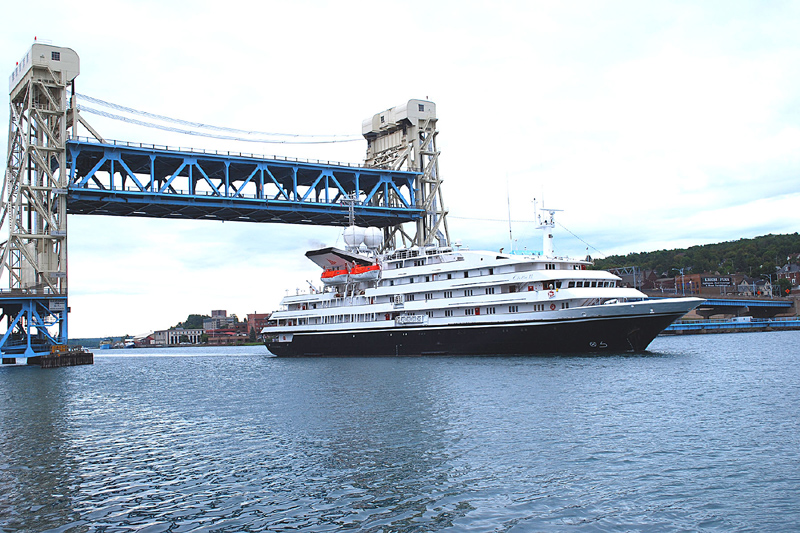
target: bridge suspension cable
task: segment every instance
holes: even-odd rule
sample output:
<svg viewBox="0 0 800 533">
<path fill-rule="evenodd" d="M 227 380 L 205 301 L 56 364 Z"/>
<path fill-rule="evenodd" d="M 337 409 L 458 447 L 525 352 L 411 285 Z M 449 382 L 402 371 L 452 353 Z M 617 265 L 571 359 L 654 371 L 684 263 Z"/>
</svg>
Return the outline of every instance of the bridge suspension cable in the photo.
<svg viewBox="0 0 800 533">
<path fill-rule="evenodd" d="M 153 120 L 184 126 L 183 128 L 130 117 L 80 104 L 78 106 L 79 111 L 92 114 L 141 126 L 169 131 L 187 135 L 198 136 L 237 141 L 268 144 L 325 144 L 360 141 L 364 138 L 360 135 L 324 135 L 265 132 L 224 127 L 189 121 L 143 111 L 113 103 L 80 93 L 75 93 L 78 99 L 103 107 Z M 277 137 L 277 139 L 266 138 L 264 137 Z"/>
</svg>

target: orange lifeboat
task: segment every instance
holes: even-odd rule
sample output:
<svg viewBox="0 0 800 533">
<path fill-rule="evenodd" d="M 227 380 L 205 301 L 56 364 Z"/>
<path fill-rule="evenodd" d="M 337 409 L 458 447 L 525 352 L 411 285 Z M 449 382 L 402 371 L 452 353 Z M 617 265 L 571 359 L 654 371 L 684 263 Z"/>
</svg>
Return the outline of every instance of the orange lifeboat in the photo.
<svg viewBox="0 0 800 533">
<path fill-rule="evenodd" d="M 374 265 L 362 266 L 358 265 L 353 268 L 350 273 L 351 277 L 354 281 L 372 281 L 378 279 L 381 270 L 379 265 L 375 264 Z"/>
<path fill-rule="evenodd" d="M 321 281 L 326 285 L 336 285 L 346 283 L 348 275 L 348 272 L 346 268 L 341 268 L 339 269 L 332 269 L 323 271 L 321 275 Z"/>
</svg>

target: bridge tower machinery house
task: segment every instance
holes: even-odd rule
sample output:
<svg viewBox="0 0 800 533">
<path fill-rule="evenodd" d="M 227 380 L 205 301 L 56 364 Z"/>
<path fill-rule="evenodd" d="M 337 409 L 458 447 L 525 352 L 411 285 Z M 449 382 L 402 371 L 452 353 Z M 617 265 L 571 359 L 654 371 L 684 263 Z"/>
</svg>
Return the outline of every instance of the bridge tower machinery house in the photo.
<svg viewBox="0 0 800 533">
<path fill-rule="evenodd" d="M 400 236 L 403 246 L 450 246 L 450 240 L 442 194 L 438 163 L 439 153 L 436 145 L 437 129 L 436 105 L 432 101 L 412 99 L 405 103 L 376 114 L 362 122 L 362 134 L 368 142 L 365 165 L 369 167 L 411 171 L 419 174 L 415 184 L 416 207 L 425 212 L 416 222 L 415 232 L 413 236 L 404 230 L 402 225 L 396 225 L 385 229 L 384 248 L 394 248 L 397 244 L 397 237 Z"/>
<path fill-rule="evenodd" d="M 1 277 L 8 271 L 9 287 L 2 297 L 3 317 L 7 322 L 7 330 L 0 341 L 6 353 L 18 353 L 29 356 L 54 344 L 65 344 L 67 337 L 67 207 L 68 177 L 66 161 L 66 145 L 69 130 L 75 127 L 77 116 L 68 100 L 68 88 L 79 74 L 79 57 L 73 50 L 36 42 L 17 64 L 9 79 L 10 115 L 6 172 L 1 197 L 0 232 L 8 232 L 8 238 L 2 245 Z"/>
</svg>

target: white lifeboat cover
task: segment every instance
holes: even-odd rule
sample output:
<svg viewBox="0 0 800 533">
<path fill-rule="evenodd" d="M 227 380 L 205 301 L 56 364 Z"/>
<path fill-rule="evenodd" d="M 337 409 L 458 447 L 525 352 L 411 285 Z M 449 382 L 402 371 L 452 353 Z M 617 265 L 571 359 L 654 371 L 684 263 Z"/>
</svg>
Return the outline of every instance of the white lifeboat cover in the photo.
<svg viewBox="0 0 800 533">
<path fill-rule="evenodd" d="M 307 257 L 323 269 L 328 269 L 337 267 L 343 268 L 349 265 L 360 265 L 365 266 L 374 265 L 376 261 L 371 258 L 332 247 L 325 248 L 306 252 Z"/>
</svg>

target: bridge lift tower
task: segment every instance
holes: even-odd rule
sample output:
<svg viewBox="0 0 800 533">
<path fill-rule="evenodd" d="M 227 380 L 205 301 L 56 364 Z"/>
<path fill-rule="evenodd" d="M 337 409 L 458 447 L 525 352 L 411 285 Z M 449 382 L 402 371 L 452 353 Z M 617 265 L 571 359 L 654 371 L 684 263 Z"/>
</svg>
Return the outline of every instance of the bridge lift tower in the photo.
<svg viewBox="0 0 800 533">
<path fill-rule="evenodd" d="M 402 246 L 415 246 L 420 247 L 433 245 L 450 246 L 450 240 L 446 217 L 447 212 L 443 203 L 438 164 L 439 152 L 436 145 L 437 127 L 436 106 L 432 101 L 411 99 L 406 103 L 378 113 L 362 122 L 362 133 L 368 143 L 365 165 L 371 167 L 411 171 L 419 173 L 415 189 L 416 206 L 424 211 L 425 215 L 416 222 L 415 235 L 409 235 L 400 224 L 385 229 L 384 248 L 397 248 L 397 237 L 401 236 Z"/>
<path fill-rule="evenodd" d="M 71 49 L 36 43 L 17 64 L 9 80 L 11 114 L 8 138 L 8 155 L 0 215 L 0 230 L 8 229 L 8 238 L 2 245 L 1 277 L 8 271 L 10 288 L 1 295 L 2 317 L 6 319 L 7 332 L 0 339 L 5 354 L 18 354 L 27 357 L 46 351 L 54 344 L 67 344 L 67 206 L 68 174 L 66 170 L 66 145 L 69 129 L 76 125 L 74 107 L 68 105 L 67 90 L 79 73 L 79 57 Z"/>
</svg>

